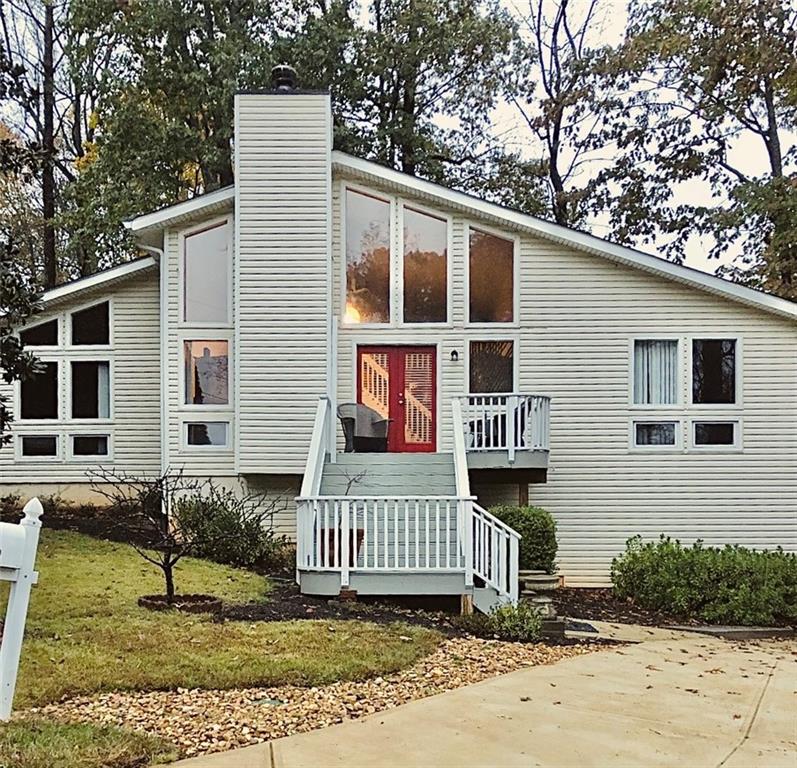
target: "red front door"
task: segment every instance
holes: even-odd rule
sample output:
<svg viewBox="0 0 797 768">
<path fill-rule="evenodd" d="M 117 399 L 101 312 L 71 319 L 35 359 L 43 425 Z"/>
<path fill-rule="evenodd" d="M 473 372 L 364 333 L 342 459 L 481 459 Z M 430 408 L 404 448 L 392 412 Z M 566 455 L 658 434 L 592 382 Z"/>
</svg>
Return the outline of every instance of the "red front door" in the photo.
<svg viewBox="0 0 797 768">
<path fill-rule="evenodd" d="M 391 420 L 388 435 L 388 450 L 392 452 L 434 452 L 436 448 L 436 354 L 434 346 L 359 346 L 357 364 L 357 401 L 372 408 Z"/>
</svg>

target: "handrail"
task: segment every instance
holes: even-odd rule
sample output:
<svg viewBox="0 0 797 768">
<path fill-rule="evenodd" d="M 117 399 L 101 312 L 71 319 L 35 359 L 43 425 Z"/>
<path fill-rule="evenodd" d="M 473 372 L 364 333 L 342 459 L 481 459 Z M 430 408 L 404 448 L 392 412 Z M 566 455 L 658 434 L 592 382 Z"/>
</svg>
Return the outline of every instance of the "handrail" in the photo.
<svg viewBox="0 0 797 768">
<path fill-rule="evenodd" d="M 320 492 L 321 479 L 328 446 L 328 432 L 331 422 L 331 404 L 328 397 L 322 395 L 319 399 L 316 412 L 310 446 L 308 452 L 302 484 L 300 492 L 301 497 L 310 497 Z"/>
<path fill-rule="evenodd" d="M 519 600 L 519 542 L 522 536 L 489 512 L 477 504 L 472 504 L 473 550 L 473 570 L 476 575 L 497 592 L 500 597 L 514 604 Z"/>
<path fill-rule="evenodd" d="M 455 478 L 457 494 L 464 497 L 470 495 L 470 488 L 464 430 L 455 426 L 453 438 L 453 454 L 455 473 Z M 462 407 L 461 401 L 457 398 L 452 398 L 452 424 L 459 425 L 463 424 Z"/>
</svg>

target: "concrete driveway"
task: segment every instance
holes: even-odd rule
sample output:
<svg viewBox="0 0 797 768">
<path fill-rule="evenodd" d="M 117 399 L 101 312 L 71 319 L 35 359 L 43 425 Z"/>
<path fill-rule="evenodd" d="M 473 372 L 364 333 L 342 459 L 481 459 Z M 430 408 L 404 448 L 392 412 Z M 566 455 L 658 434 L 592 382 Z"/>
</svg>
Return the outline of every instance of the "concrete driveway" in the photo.
<svg viewBox="0 0 797 768">
<path fill-rule="evenodd" d="M 644 642 L 564 661 L 552 666 L 530 668 L 355 721 L 245 749 L 177 763 L 184 768 L 323 768 L 335 766 L 379 768 L 416 766 L 508 768 L 613 766 L 678 766 L 722 768 L 797 768 L 797 642 L 749 644 L 643 630 Z"/>
</svg>

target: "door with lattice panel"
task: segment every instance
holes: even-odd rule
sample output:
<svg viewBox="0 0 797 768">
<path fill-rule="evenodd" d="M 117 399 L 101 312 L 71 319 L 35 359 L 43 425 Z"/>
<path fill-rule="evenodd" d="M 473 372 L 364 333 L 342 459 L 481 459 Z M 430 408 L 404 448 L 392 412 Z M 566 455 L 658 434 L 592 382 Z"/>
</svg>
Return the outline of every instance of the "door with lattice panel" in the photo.
<svg viewBox="0 0 797 768">
<path fill-rule="evenodd" d="M 369 346 L 358 346 L 357 365 L 357 398 L 359 402 L 377 411 L 391 422 L 388 435 L 388 450 L 392 452 L 434 452 L 436 448 L 437 421 L 436 412 L 436 348 L 428 346 Z"/>
</svg>

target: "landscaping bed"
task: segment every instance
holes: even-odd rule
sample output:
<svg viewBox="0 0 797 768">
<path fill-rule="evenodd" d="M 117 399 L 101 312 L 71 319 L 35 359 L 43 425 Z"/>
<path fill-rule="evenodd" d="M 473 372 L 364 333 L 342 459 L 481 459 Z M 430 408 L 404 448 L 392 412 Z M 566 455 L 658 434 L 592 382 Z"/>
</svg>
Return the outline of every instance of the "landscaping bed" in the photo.
<svg viewBox="0 0 797 768">
<path fill-rule="evenodd" d="M 34 710 L 30 714 L 56 721 L 111 725 L 155 735 L 178 745 L 182 756 L 191 756 L 241 747 L 296 733 L 301 733 L 377 712 L 525 667 L 555 663 L 564 659 L 592 652 L 604 647 L 596 643 L 574 643 L 568 646 L 511 643 L 471 638 L 449 638 L 434 651 L 403 671 L 354 682 L 337 682 L 324 686 L 282 686 L 212 690 L 180 689 L 176 691 L 113 693 L 71 699 Z"/>
</svg>

